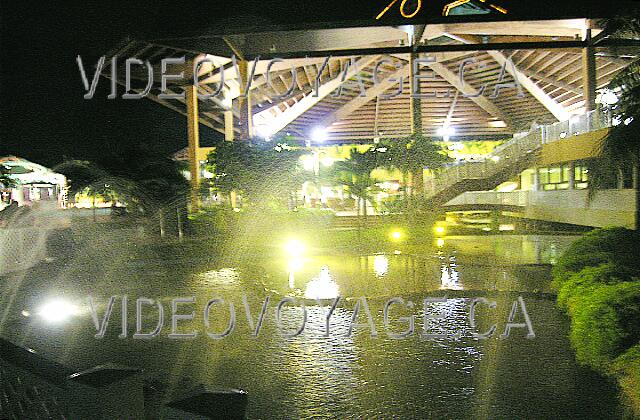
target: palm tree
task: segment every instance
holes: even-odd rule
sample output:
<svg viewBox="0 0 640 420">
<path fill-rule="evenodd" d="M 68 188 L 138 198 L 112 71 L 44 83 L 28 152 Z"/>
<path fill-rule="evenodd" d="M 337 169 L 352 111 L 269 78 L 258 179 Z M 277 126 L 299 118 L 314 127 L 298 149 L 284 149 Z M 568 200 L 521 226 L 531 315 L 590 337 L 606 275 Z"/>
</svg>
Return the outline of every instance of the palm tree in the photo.
<svg viewBox="0 0 640 420">
<path fill-rule="evenodd" d="M 126 203 L 128 209 L 133 210 L 138 214 L 143 214 L 148 217 L 156 218 L 159 223 L 161 236 L 164 234 L 166 212 L 170 210 L 180 214 L 186 205 L 188 189 L 188 182 L 179 171 L 176 162 L 164 156 L 133 150 L 127 154 L 117 155 L 100 163 L 104 166 L 99 166 L 93 162 L 77 160 L 66 160 L 54 169 L 58 172 L 63 174 L 68 178 L 70 192 L 72 196 L 79 192 L 85 191 L 94 196 L 115 197 Z"/>
<path fill-rule="evenodd" d="M 636 213 L 635 218 L 635 224 L 636 230 L 640 228 L 640 184 L 639 180 L 640 164 L 640 103 L 640 60 L 637 60 L 618 73 L 608 86 L 611 91 L 615 92 L 618 98 L 617 102 L 609 107 L 615 120 L 618 124 L 612 127 L 600 145 L 600 161 L 592 168 L 590 180 L 591 193 L 609 186 L 613 175 L 612 169 L 618 172 L 633 174 L 633 183 L 635 190 Z M 640 39 L 640 16 L 615 18 L 606 22 L 605 29 L 609 34 L 621 35 L 627 38 Z"/>
<path fill-rule="evenodd" d="M 420 197 L 423 192 L 423 170 L 426 168 L 435 172 L 439 171 L 445 164 L 451 160 L 442 149 L 439 145 L 419 134 L 392 140 L 385 143 L 387 150 L 387 157 L 384 161 L 384 166 L 388 168 L 398 170 L 402 175 L 402 179 L 404 186 L 404 198 L 405 204 L 408 209 L 416 197 Z"/>
<path fill-rule="evenodd" d="M 357 201 L 357 213 L 359 218 L 361 209 L 366 222 L 367 214 L 367 202 L 370 196 L 371 191 L 375 185 L 376 181 L 371 175 L 372 171 L 381 166 L 381 158 L 380 151 L 375 147 L 360 153 L 356 148 L 351 148 L 349 158 L 343 161 L 336 162 L 333 168 L 333 178 L 335 183 L 348 187 L 350 193 L 356 197 Z"/>
<path fill-rule="evenodd" d="M 265 142 L 261 139 L 250 139 L 249 141 L 237 142 L 220 141 L 216 143 L 215 148 L 207 157 L 207 167 L 210 172 L 214 173 L 213 186 L 219 190 L 228 194 L 234 191 L 241 192 L 249 203 L 260 206 L 270 204 L 285 205 L 303 182 L 303 174 L 299 166 L 299 159 L 304 151 L 294 149 L 283 143 L 274 144 Z"/>
</svg>

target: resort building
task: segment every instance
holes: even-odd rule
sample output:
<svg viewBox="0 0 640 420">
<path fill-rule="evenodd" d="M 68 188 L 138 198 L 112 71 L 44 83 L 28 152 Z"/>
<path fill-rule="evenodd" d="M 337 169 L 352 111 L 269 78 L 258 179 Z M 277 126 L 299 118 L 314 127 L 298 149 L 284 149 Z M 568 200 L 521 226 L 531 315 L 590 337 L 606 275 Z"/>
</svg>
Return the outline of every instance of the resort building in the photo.
<svg viewBox="0 0 640 420">
<path fill-rule="evenodd" d="M 612 119 L 609 113 L 617 94 L 606 89 L 610 81 L 637 57 L 635 40 L 614 38 L 605 32 L 596 12 L 583 12 L 542 19 L 511 15 L 497 4 L 480 1 L 459 1 L 448 4 L 439 18 L 401 20 L 393 24 L 333 23 L 310 28 L 282 27 L 241 28 L 226 27 L 223 34 L 150 40 L 127 40 L 111 52 L 102 74 L 113 80 L 129 56 L 147 63 L 131 68 L 131 94 L 151 99 L 188 117 L 188 147 L 179 153 L 190 165 L 190 179 L 196 192 L 203 178 L 211 175 L 203 166 L 210 148 L 200 148 L 200 125 L 208 127 L 229 142 L 261 139 L 266 142 L 294 142 L 310 150 L 302 163 L 309 171 L 322 172 L 323 167 L 346 157 L 351 147 L 366 148 L 381 142 L 418 135 L 440 145 L 454 161 L 436 175 L 425 168 L 422 187 L 419 180 L 413 185 L 433 207 L 451 210 L 491 207 L 495 210 L 508 210 L 521 217 L 588 226 L 634 225 L 635 200 L 630 200 L 637 173 L 612 174 L 611 190 L 589 195 L 589 173 L 598 158 L 599 143 L 611 125 L 623 123 Z M 332 208 L 337 211 L 354 211 L 346 192 L 316 183 L 303 186 L 297 198 L 306 206 Z M 369 204 L 373 214 L 393 211 L 381 205 L 384 200 L 402 193 L 409 185 L 394 171 L 380 171 L 377 191 Z M 169 77 L 163 87 L 153 83 L 147 90 L 148 68 L 161 69 Z M 194 194 L 193 204 L 196 209 L 201 200 Z"/>
<path fill-rule="evenodd" d="M 66 199 L 66 178 L 62 175 L 55 172 L 43 166 L 15 156 L 8 156 L 6 157 L 0 157 L 0 165 L 4 168 L 3 172 L 12 183 L 13 185 L 0 185 L 0 193 L 1 197 L 0 208 L 7 206 L 11 201 L 15 201 L 19 206 L 31 205 L 35 202 L 41 202 L 54 203 L 59 206 L 64 206 Z"/>
</svg>

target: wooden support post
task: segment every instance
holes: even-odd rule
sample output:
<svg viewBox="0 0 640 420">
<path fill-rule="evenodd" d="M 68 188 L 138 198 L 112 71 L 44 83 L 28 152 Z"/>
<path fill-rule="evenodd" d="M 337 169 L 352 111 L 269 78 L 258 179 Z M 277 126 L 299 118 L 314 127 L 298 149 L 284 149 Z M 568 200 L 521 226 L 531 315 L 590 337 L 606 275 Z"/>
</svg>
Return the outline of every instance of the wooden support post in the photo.
<svg viewBox="0 0 640 420">
<path fill-rule="evenodd" d="M 416 75 L 420 73 L 419 64 L 415 60 L 419 58 L 418 53 L 413 52 L 410 56 L 410 64 L 411 78 L 410 82 L 411 86 L 410 102 L 411 110 L 411 121 L 412 125 L 411 130 L 412 135 L 418 138 L 422 135 L 423 129 L 421 102 L 421 92 L 420 79 Z M 424 192 L 424 177 L 423 170 L 421 167 L 420 169 L 411 174 L 411 185 L 412 195 L 417 196 L 421 196 Z"/>
<path fill-rule="evenodd" d="M 188 150 L 189 166 L 191 178 L 191 190 L 190 203 L 192 212 L 198 211 L 199 207 L 199 192 L 200 164 L 198 160 L 199 138 L 199 116 L 198 107 L 197 86 L 190 85 L 185 88 L 186 92 L 187 124 L 188 138 Z"/>
<path fill-rule="evenodd" d="M 595 49 L 592 44 L 591 35 L 591 29 L 585 29 L 585 41 L 588 43 L 586 47 L 582 49 L 582 71 L 583 93 L 583 97 L 585 101 L 585 112 L 593 111 L 596 107 L 595 101 L 596 93 L 596 70 Z"/>
<path fill-rule="evenodd" d="M 238 98 L 239 111 L 240 115 L 240 126 L 241 128 L 240 139 L 244 141 L 253 137 L 253 123 L 252 108 L 250 92 L 242 92 Z M 244 88 L 242 84 L 246 85 L 250 76 L 249 71 L 249 64 L 245 59 L 239 61 L 240 81 L 241 84 L 240 89 Z"/>
<path fill-rule="evenodd" d="M 419 72 L 419 68 L 417 68 L 418 63 L 414 62 L 418 57 L 418 53 L 411 53 L 410 57 L 411 87 L 410 103 L 411 109 L 411 122 L 412 124 L 411 131 L 414 135 L 422 133 L 422 123 L 421 100 L 419 96 L 421 93 L 420 80 L 415 77 Z"/>
<path fill-rule="evenodd" d="M 229 141 L 233 141 L 234 139 L 233 113 L 234 112 L 230 110 L 228 111 L 224 111 L 224 130 L 225 140 Z"/>
</svg>

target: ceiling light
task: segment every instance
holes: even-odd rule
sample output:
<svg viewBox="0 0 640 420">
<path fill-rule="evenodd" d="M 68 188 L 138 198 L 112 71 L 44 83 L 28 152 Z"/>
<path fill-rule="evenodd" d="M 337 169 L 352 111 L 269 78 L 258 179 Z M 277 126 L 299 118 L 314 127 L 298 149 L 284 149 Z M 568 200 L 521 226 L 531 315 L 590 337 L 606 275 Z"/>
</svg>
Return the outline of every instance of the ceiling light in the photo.
<svg viewBox="0 0 640 420">
<path fill-rule="evenodd" d="M 317 127 L 312 130 L 311 135 L 311 139 L 316 142 L 323 142 L 328 139 L 328 135 L 326 129 L 325 129 L 321 127 Z"/>
<path fill-rule="evenodd" d="M 437 134 L 440 136 L 446 137 L 454 135 L 456 132 L 455 128 L 454 127 L 446 126 L 442 126 L 444 127 L 440 127 L 437 131 Z"/>
</svg>

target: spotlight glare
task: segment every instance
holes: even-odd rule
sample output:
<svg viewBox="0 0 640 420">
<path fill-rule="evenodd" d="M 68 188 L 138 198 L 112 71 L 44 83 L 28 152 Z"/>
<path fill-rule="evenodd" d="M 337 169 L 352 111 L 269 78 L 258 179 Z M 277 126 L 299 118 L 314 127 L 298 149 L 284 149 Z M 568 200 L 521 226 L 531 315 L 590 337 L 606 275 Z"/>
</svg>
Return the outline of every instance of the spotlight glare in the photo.
<svg viewBox="0 0 640 420">
<path fill-rule="evenodd" d="M 311 139 L 316 142 L 323 142 L 328 139 L 328 135 L 327 130 L 321 127 L 317 127 L 312 130 L 311 135 Z"/>
<path fill-rule="evenodd" d="M 38 314 L 41 317 L 47 322 L 52 323 L 58 323 L 66 321 L 70 317 L 78 314 L 78 310 L 77 306 L 67 301 L 60 299 L 56 299 L 46 303 L 39 309 Z"/>
<path fill-rule="evenodd" d="M 446 137 L 455 135 L 456 131 L 457 130 L 453 127 L 449 126 L 442 126 L 444 127 L 440 127 L 437 131 L 437 134 L 440 136 Z"/>
<path fill-rule="evenodd" d="M 285 250 L 289 255 L 293 257 L 297 257 L 303 254 L 305 250 L 305 246 L 303 243 L 299 241 L 294 239 L 289 241 L 285 244 Z"/>
<path fill-rule="evenodd" d="M 617 103 L 619 99 L 615 92 L 607 89 L 600 94 L 597 102 L 601 103 L 601 104 L 610 106 L 615 104 Z"/>
</svg>

